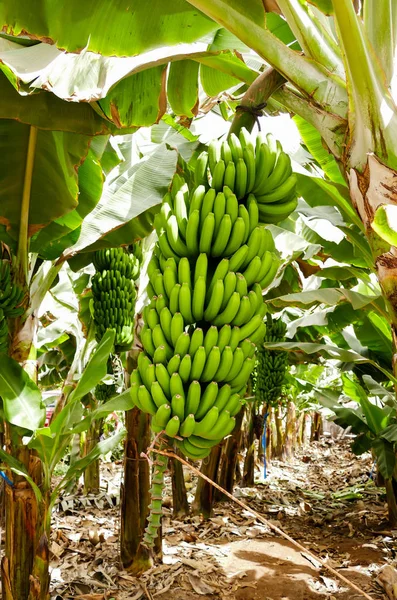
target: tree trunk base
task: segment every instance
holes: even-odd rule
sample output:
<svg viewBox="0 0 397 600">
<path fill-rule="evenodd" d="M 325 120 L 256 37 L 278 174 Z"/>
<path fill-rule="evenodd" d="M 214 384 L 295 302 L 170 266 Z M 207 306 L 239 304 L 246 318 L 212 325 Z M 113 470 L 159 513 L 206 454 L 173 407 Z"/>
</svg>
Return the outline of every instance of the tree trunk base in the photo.
<svg viewBox="0 0 397 600">
<path fill-rule="evenodd" d="M 209 519 L 212 515 L 213 506 L 215 497 L 215 488 L 209 483 L 201 478 L 198 481 L 195 499 L 193 505 L 193 511 L 197 514 L 202 514 L 205 519 Z M 221 443 L 213 448 L 208 458 L 203 460 L 201 470 L 201 472 L 214 481 L 217 482 L 217 478 L 220 461 L 222 450 L 222 443 Z"/>
</svg>

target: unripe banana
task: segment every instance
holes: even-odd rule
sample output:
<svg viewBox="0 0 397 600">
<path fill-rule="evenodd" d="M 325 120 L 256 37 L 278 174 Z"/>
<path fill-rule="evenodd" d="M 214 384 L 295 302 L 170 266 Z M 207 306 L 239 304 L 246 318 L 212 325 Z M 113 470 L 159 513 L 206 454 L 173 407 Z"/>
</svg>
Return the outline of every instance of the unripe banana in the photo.
<svg viewBox="0 0 397 600">
<path fill-rule="evenodd" d="M 201 395 L 201 388 L 200 384 L 196 379 L 190 383 L 187 394 L 185 409 L 185 414 L 187 415 L 191 414 L 195 415 L 200 405 Z"/>
<path fill-rule="evenodd" d="M 168 404 L 168 399 L 158 381 L 154 381 L 151 386 L 150 391 L 152 398 L 154 402 L 158 408 L 162 405 L 164 404 Z"/>
<path fill-rule="evenodd" d="M 208 437 L 208 432 L 210 432 L 213 428 L 216 423 L 218 418 L 219 412 L 217 407 L 213 406 L 206 414 L 202 420 L 197 422 L 196 423 L 194 431 L 194 435 L 197 436 Z"/>
<path fill-rule="evenodd" d="M 189 355 L 193 358 L 198 348 L 203 345 L 204 341 L 204 337 L 203 330 L 200 328 L 195 328 L 195 329 L 192 335 L 191 334 L 191 339 L 189 349 Z"/>
<path fill-rule="evenodd" d="M 200 186 L 204 186 L 208 185 L 207 171 L 208 165 L 208 153 L 204 151 L 198 157 L 196 162 L 194 178 L 196 190 Z"/>
<path fill-rule="evenodd" d="M 200 346 L 197 350 L 193 358 L 191 372 L 190 376 L 192 380 L 196 380 L 199 381 L 200 379 L 206 363 L 207 355 L 206 351 L 204 346 Z"/>
<path fill-rule="evenodd" d="M 171 319 L 170 329 L 171 343 L 175 348 L 177 342 L 179 338 L 184 332 L 185 327 L 183 318 L 180 312 L 176 312 Z"/>
<path fill-rule="evenodd" d="M 199 249 L 200 253 L 206 253 L 208 256 L 210 253 L 211 247 L 215 226 L 215 220 L 214 213 L 210 212 L 206 217 L 203 224 L 200 237 L 199 245 Z"/>
<path fill-rule="evenodd" d="M 155 364 L 155 374 L 156 378 L 162 389 L 167 398 L 171 397 L 170 396 L 170 376 L 166 368 L 163 364 Z"/>
<path fill-rule="evenodd" d="M 179 395 L 183 397 L 185 395 L 183 382 L 181 378 L 180 374 L 175 372 L 171 375 L 170 380 L 170 393 L 171 397 L 173 397 L 177 395 Z"/>
<path fill-rule="evenodd" d="M 166 426 L 171 417 L 171 406 L 168 404 L 162 404 L 158 409 L 155 416 L 154 417 L 155 420 L 157 425 L 163 430 Z"/>
<path fill-rule="evenodd" d="M 202 320 L 204 316 L 205 301 L 206 295 L 206 281 L 204 277 L 200 276 L 196 281 L 194 285 L 192 304 L 192 314 L 195 321 L 198 322 Z"/>
<path fill-rule="evenodd" d="M 221 358 L 221 354 L 217 346 L 213 346 L 210 351 L 207 357 L 206 363 L 200 379 L 204 382 L 208 382 L 213 380 L 218 369 L 220 362 Z"/>
<path fill-rule="evenodd" d="M 222 411 L 226 406 L 230 398 L 232 393 L 231 391 L 231 387 L 229 384 L 225 384 L 219 389 L 218 394 L 216 400 L 214 404 L 218 409 L 219 413 L 223 412 Z"/>
<path fill-rule="evenodd" d="M 191 371 L 192 361 L 190 354 L 186 354 L 181 361 L 181 363 L 179 369 L 179 374 L 182 380 L 185 385 L 189 380 L 190 375 Z"/>
<path fill-rule="evenodd" d="M 189 438 L 193 433 L 195 428 L 195 423 L 196 425 L 194 414 L 189 414 L 186 418 L 181 424 L 179 433 L 183 437 Z"/>
<path fill-rule="evenodd" d="M 178 434 L 180 423 L 179 417 L 175 415 L 175 416 L 170 419 L 167 424 L 165 428 L 165 432 L 170 438 L 174 437 Z"/>
<path fill-rule="evenodd" d="M 184 418 L 185 408 L 185 397 L 179 394 L 177 394 L 172 397 L 171 404 L 172 415 L 173 417 L 177 416 L 180 422 L 183 422 Z"/>
<path fill-rule="evenodd" d="M 211 326 L 208 330 L 205 336 L 204 341 L 204 347 L 206 354 L 207 355 L 208 355 L 213 347 L 217 345 L 218 339 L 218 331 L 217 327 L 213 326 Z"/>
</svg>

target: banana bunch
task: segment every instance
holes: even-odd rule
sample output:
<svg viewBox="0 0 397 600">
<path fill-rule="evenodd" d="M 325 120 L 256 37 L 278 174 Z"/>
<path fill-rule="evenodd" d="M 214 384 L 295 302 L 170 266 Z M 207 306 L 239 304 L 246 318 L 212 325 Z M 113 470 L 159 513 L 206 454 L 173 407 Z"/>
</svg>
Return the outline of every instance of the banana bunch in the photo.
<svg viewBox="0 0 397 600">
<path fill-rule="evenodd" d="M 19 316 L 23 313 L 23 308 L 18 306 L 22 301 L 24 294 L 22 289 L 13 283 L 11 275 L 10 264 L 9 260 L 0 260 L 0 352 L 6 352 L 8 347 L 8 326 L 7 319 Z"/>
<path fill-rule="evenodd" d="M 242 203 L 231 188 L 225 185 L 219 191 L 201 182 L 191 190 L 178 174 L 154 221 L 159 238 L 148 267 L 148 296 L 151 302 L 144 308 L 141 340 L 144 350 L 139 356 L 138 367 L 131 377 L 131 394 L 135 405 L 152 416 L 152 428 L 157 433 L 164 432 L 183 453 L 194 460 L 206 458 L 213 447 L 232 432 L 255 361 L 256 345 L 262 343 L 266 330 L 264 319 L 266 311 L 261 289 L 269 286 L 276 276 L 280 263 L 271 233 L 259 223 L 258 204 L 254 195 L 249 195 Z M 161 483 L 166 463 L 157 458 L 151 490 L 152 497 L 151 512 L 145 538 L 146 544 L 152 547 L 161 516 Z"/>
<path fill-rule="evenodd" d="M 255 396 L 260 404 L 274 405 L 280 396 L 282 387 L 285 377 L 286 370 L 288 365 L 288 353 L 284 351 L 274 351 L 262 348 L 258 349 L 257 357 L 255 389 Z M 267 313 L 267 329 L 264 342 L 280 342 L 285 340 L 286 326 L 284 322 L 280 319 L 272 319 L 271 315 Z"/>
<path fill-rule="evenodd" d="M 232 133 L 228 139 L 222 142 L 215 140 L 209 145 L 208 152 L 201 153 L 197 160 L 195 172 L 195 185 L 213 188 L 217 192 L 222 192 L 225 186 L 234 192 L 238 200 L 246 200 L 252 193 L 258 204 L 259 218 L 262 223 L 278 223 L 285 219 L 297 207 L 296 176 L 292 171 L 290 158 L 282 149 L 280 142 L 275 140 L 271 134 L 264 136 L 260 133 L 254 142 L 249 132 L 244 127 L 240 132 L 238 137 Z"/>
<path fill-rule="evenodd" d="M 129 349 L 133 341 L 134 333 L 134 311 L 136 295 L 134 280 L 138 277 L 140 266 L 139 260 L 132 254 L 126 253 L 123 248 L 110 248 L 95 252 L 93 262 L 97 271 L 92 280 L 92 290 L 93 300 L 92 305 L 93 317 L 96 324 L 97 341 L 101 339 L 107 329 L 115 329 L 116 333 L 115 342 L 116 352 Z"/>
</svg>

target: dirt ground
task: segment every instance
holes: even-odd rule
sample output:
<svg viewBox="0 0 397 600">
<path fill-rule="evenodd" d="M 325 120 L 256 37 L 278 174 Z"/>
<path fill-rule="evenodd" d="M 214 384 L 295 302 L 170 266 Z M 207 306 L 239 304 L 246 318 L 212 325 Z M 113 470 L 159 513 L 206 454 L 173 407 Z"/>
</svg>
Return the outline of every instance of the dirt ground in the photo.
<svg viewBox="0 0 397 600">
<path fill-rule="evenodd" d="M 73 598 L 84 600 L 170 600 L 220 600 L 355 600 L 363 597 L 346 586 L 313 559 L 273 532 L 250 513 L 231 503 L 217 504 L 212 520 L 205 521 L 194 515 L 178 521 L 171 517 L 170 498 L 165 496 L 163 526 L 163 564 L 154 567 L 138 579 L 122 570 L 118 557 L 118 492 L 122 465 L 108 464 L 103 467 L 103 493 L 95 497 L 72 496 L 63 498 L 55 517 L 52 559 L 53 600 L 67 600 Z M 326 438 L 303 449 L 292 463 L 272 462 L 265 481 L 258 464 L 257 485 L 253 488 L 236 488 L 235 495 L 341 573 L 375 599 L 388 598 L 378 580 L 380 570 L 387 564 L 394 566 L 397 548 L 397 532 L 388 528 L 384 491 L 375 487 L 370 477 L 373 464 L 370 456 L 355 457 L 350 451 L 348 440 L 336 442 Z M 187 486 L 192 500 L 196 482 L 190 473 L 186 473 Z"/>
</svg>

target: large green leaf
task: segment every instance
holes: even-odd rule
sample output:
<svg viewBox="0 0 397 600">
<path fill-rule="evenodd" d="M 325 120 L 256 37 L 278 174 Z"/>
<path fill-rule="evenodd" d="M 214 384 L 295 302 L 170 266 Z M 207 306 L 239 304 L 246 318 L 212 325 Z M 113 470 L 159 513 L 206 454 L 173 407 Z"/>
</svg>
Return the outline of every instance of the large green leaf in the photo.
<svg viewBox="0 0 397 600">
<path fill-rule="evenodd" d="M 355 311 L 371 304 L 380 296 L 369 296 L 344 288 L 326 288 L 285 295 L 274 299 L 270 302 L 277 306 L 283 306 L 287 305 L 294 306 L 307 307 L 319 304 L 324 304 L 330 306 L 334 306 L 339 303 L 347 301 L 351 303 Z"/>
<path fill-rule="evenodd" d="M 70 397 L 70 402 L 75 402 L 87 394 L 104 378 L 107 372 L 107 360 L 114 347 L 115 330 L 107 330 L 85 368 L 75 388 Z"/>
<path fill-rule="evenodd" d="M 346 187 L 317 177 L 312 177 L 298 173 L 297 178 L 298 185 L 297 186 L 298 194 L 303 197 L 310 206 L 322 206 L 326 205 L 335 206 L 339 209 L 344 218 L 347 223 L 353 223 L 362 229 L 362 224 L 357 214 L 351 204 L 348 191 Z"/>
<path fill-rule="evenodd" d="M 122 431 L 100 442 L 83 458 L 73 463 L 69 468 L 61 481 L 55 489 L 52 495 L 52 499 L 56 499 L 59 494 L 60 490 L 64 488 L 68 483 L 70 481 L 82 473 L 92 462 L 111 451 L 119 444 L 125 435 L 125 431 Z"/>
<path fill-rule="evenodd" d="M 0 92 L 1 96 L 0 111 L 0 119 L 12 119 L 28 125 L 32 125 L 41 129 L 63 131 L 93 136 L 93 135 L 108 134 L 114 131 L 115 127 L 97 114 L 89 104 L 72 102 L 66 103 L 50 93 L 45 91 L 29 96 L 22 96 L 18 94 L 7 79 L 0 72 Z"/>
<path fill-rule="evenodd" d="M 83 164 L 78 168 L 78 185 L 79 189 L 78 204 L 76 208 L 57 219 L 53 221 L 47 226 L 42 229 L 32 238 L 30 248 L 31 252 L 36 252 L 43 258 L 49 260 L 54 260 L 60 256 L 65 249 L 76 243 L 79 237 L 81 225 L 84 219 L 95 207 L 100 199 L 103 186 L 103 176 L 101 164 L 94 152 L 90 149 L 87 157 Z"/>
<path fill-rule="evenodd" d="M 340 397 L 339 393 L 331 390 L 315 387 L 315 399 L 323 406 L 332 411 L 335 415 L 332 420 L 337 424 L 343 428 L 352 427 L 352 429 L 356 434 L 368 431 L 368 426 L 360 408 L 355 408 L 347 407 L 340 403 L 339 399 Z"/>
<path fill-rule="evenodd" d="M 167 190 L 175 171 L 177 159 L 177 152 L 160 143 L 158 148 L 148 157 L 130 166 L 128 161 L 119 165 L 118 174 L 105 188 L 101 199 L 92 212 L 85 218 L 81 228 L 80 237 L 74 246 L 67 250 L 67 255 L 84 250 L 93 250 L 104 245 L 130 243 L 147 235 L 151 228 L 153 217 L 150 209 L 159 204 Z M 121 235 L 129 235 L 128 241 L 121 241 Z M 121 232 L 122 225 L 128 228 L 126 232 Z"/>
<path fill-rule="evenodd" d="M 77 421 L 73 429 L 73 433 L 79 433 L 87 430 L 93 421 L 100 418 L 103 418 L 116 411 L 126 412 L 134 407 L 134 402 L 133 402 L 130 389 L 128 389 L 120 394 L 103 403 L 96 409 L 92 411 L 79 423 Z"/>
<path fill-rule="evenodd" d="M 201 84 L 207 95 L 213 97 L 237 84 L 241 81 L 246 81 L 251 84 L 255 78 L 254 73 L 249 70 L 241 60 L 237 58 L 234 54 L 230 53 L 216 57 L 215 61 L 210 57 L 201 59 L 202 65 L 200 71 Z M 234 43 L 235 39 L 231 40 L 225 33 L 225 29 L 220 29 L 207 49 L 210 51 L 229 50 L 230 46 L 226 44 Z M 221 60 L 225 63 L 223 68 L 219 68 Z"/>
<path fill-rule="evenodd" d="M 1 355 L 0 358 L 1 367 L 0 372 L 0 396 L 3 401 L 3 409 L 5 420 L 13 425 L 32 431 L 35 430 L 43 425 L 45 418 L 45 407 L 42 401 L 41 394 L 37 386 L 29 376 L 16 361 L 6 355 Z"/>
<path fill-rule="evenodd" d="M 58 219 L 78 206 L 78 181 L 77 168 L 86 157 L 90 139 L 86 136 L 64 132 L 39 130 L 37 137 L 30 200 L 29 223 L 29 235 L 33 235 L 54 219 Z M 11 238 L 17 239 L 20 224 L 22 193 L 25 175 L 25 167 L 30 129 L 29 126 L 16 121 L 0 120 L 0 151 L 2 158 L 0 166 L 0 178 L 2 183 L 0 189 L 0 224 Z M 0 228 L 0 239 L 3 234 Z"/>
<path fill-rule="evenodd" d="M 332 154 L 325 148 L 320 134 L 317 129 L 300 116 L 296 115 L 293 117 L 303 141 L 307 148 L 329 179 L 334 182 L 346 186 L 346 183 L 343 177 L 336 161 Z"/>
<path fill-rule="evenodd" d="M 313 102 L 327 110 L 345 118 L 347 113 L 347 95 L 344 81 L 339 77 L 331 73 L 320 63 L 294 51 L 280 40 L 272 33 L 268 24 L 269 13 L 265 12 L 262 0 L 189 0 L 189 3 L 195 6 L 235 35 L 257 53 Z"/>
<path fill-rule="evenodd" d="M 378 439 L 374 441 L 372 446 L 377 460 L 379 470 L 383 477 L 387 479 L 391 478 L 393 474 L 396 462 L 396 457 L 395 452 L 392 445 L 383 439 Z"/>
<path fill-rule="evenodd" d="M 30 93 L 36 89 L 50 90 L 62 99 L 74 102 L 99 102 L 95 107 L 99 114 L 112 121 L 117 127 L 128 128 L 135 126 L 150 125 L 158 121 L 166 107 L 164 84 L 167 65 L 171 63 L 169 89 L 171 105 L 175 104 L 175 93 L 194 97 L 193 108 L 197 101 L 198 74 L 199 64 L 202 63 L 202 73 L 210 72 L 217 89 L 205 89 L 209 95 L 215 95 L 241 82 L 252 83 L 258 75 L 257 71 L 248 67 L 237 53 L 229 50 L 225 43 L 234 43 L 234 36 L 226 36 L 221 29 L 215 36 L 215 41 L 208 46 L 207 39 L 190 44 L 179 44 L 175 46 L 168 46 L 136 56 L 123 58 L 105 57 L 87 51 L 80 55 L 61 52 L 49 44 L 38 44 L 32 47 L 25 47 L 0 39 L 0 66 L 16 89 L 22 93 Z"/>
<path fill-rule="evenodd" d="M 392 443 L 397 443 L 397 424 L 391 424 L 386 427 L 381 433 L 381 437 Z"/>
<path fill-rule="evenodd" d="M 362 314 L 359 320 L 353 324 L 356 335 L 362 345 L 367 347 L 379 361 L 386 365 L 391 365 L 393 356 L 393 349 L 390 325 L 386 318 L 373 311 L 369 311 L 368 313 Z"/>
<path fill-rule="evenodd" d="M 373 230 L 383 239 L 393 246 L 397 246 L 397 206 L 389 204 L 391 205 L 382 205 L 377 208 L 373 222 L 371 224 Z"/>
<path fill-rule="evenodd" d="M 165 89 L 166 65 L 149 69 L 135 74 L 122 80 L 113 88 L 109 92 L 106 97 L 99 101 L 98 104 L 106 117 L 116 123 L 119 128 L 125 128 L 146 126 L 150 126 L 159 121 L 165 112 L 167 107 Z"/>
<path fill-rule="evenodd" d="M 218 26 L 183 0 L 174 0 L 170 3 L 159 0 L 140 2 L 136 0 L 120 0 L 116 3 L 105 0 L 87 0 L 83 4 L 77 0 L 72 0 L 66 5 L 54 0 L 32 0 L 28 11 L 23 0 L 3 0 L 0 6 L 0 31 L 17 36 L 23 34 L 52 43 L 69 52 L 79 52 L 83 49 L 109 56 L 133 56 L 150 49 L 172 44 L 191 42 L 215 30 Z"/>
<path fill-rule="evenodd" d="M 291 352 L 295 352 L 299 354 L 304 354 L 311 355 L 316 354 L 332 360 L 338 360 L 345 363 L 363 364 L 367 363 L 375 367 L 385 375 L 391 381 L 397 386 L 397 380 L 390 371 L 384 368 L 373 360 L 370 359 L 354 351 L 327 344 L 304 342 L 294 342 L 272 343 L 266 342 L 263 346 L 271 350 L 285 350 Z"/>
<path fill-rule="evenodd" d="M 352 379 L 347 375 L 342 375 L 343 385 L 343 390 L 346 395 L 356 401 L 360 404 L 368 426 L 371 431 L 374 435 L 378 435 L 386 426 L 388 422 L 390 411 L 390 407 L 382 408 L 369 401 L 367 394 L 360 384 L 356 381 Z"/>
</svg>

